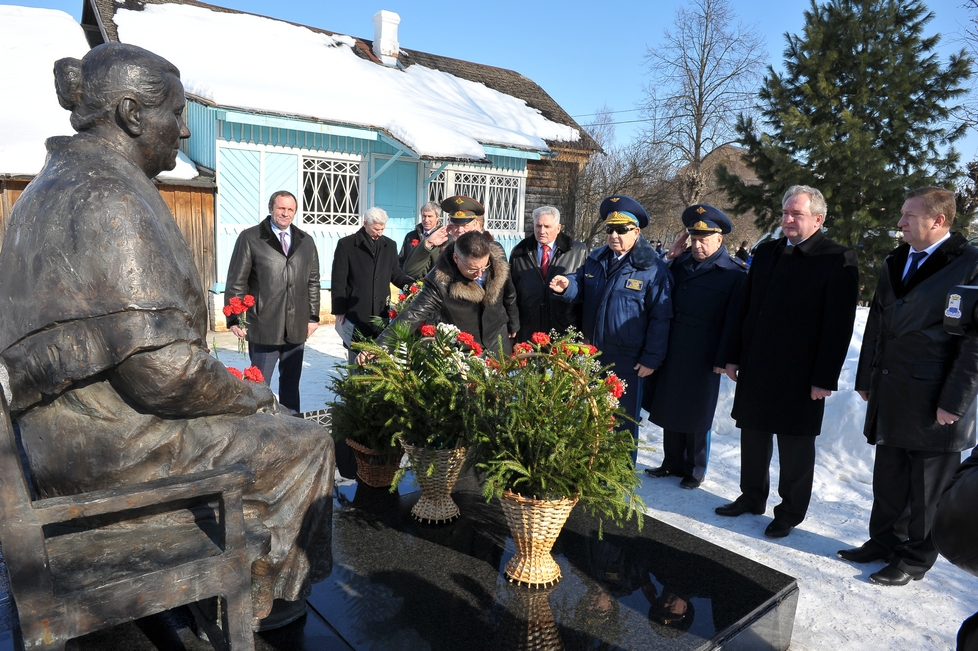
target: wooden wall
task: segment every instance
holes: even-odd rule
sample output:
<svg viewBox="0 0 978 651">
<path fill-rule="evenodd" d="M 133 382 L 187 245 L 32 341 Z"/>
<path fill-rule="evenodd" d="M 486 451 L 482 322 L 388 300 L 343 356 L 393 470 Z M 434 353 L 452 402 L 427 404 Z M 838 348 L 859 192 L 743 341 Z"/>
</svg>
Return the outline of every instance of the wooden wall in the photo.
<svg viewBox="0 0 978 651">
<path fill-rule="evenodd" d="M 215 240 L 215 205 L 213 188 L 175 185 L 158 185 L 161 195 L 170 209 L 188 244 L 194 259 L 205 293 L 216 281 L 216 264 L 214 252 Z M 0 243 L 12 208 L 29 181 L 0 179 Z"/>
<path fill-rule="evenodd" d="M 0 244 L 1 244 L 12 207 L 26 186 L 28 182 L 27 180 L 20 180 L 0 179 Z"/>
<path fill-rule="evenodd" d="M 200 276 L 202 286 L 206 292 L 216 281 L 216 263 L 214 251 L 215 241 L 215 205 L 213 188 L 175 185 L 159 185 L 157 186 L 188 243 Z"/>
</svg>

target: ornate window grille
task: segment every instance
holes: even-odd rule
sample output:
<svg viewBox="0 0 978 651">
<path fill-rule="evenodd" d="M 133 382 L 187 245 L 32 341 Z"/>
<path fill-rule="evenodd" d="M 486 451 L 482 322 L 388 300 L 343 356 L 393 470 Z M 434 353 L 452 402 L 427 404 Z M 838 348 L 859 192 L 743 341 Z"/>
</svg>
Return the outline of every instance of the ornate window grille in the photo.
<svg viewBox="0 0 978 651">
<path fill-rule="evenodd" d="M 432 201 L 440 204 L 441 202 L 447 195 L 445 190 L 447 181 L 447 171 L 442 171 L 429 183 L 427 201 Z"/>
<path fill-rule="evenodd" d="M 428 200 L 440 202 L 447 196 L 456 195 L 470 196 L 483 204 L 486 210 L 486 229 L 494 232 L 501 231 L 522 231 L 523 195 L 526 181 L 524 176 L 447 168 L 432 180 L 428 189 Z"/>
<path fill-rule="evenodd" d="M 359 225 L 360 162 L 310 157 L 303 157 L 302 164 L 303 199 L 303 223 L 307 224 L 349 226 Z"/>
</svg>

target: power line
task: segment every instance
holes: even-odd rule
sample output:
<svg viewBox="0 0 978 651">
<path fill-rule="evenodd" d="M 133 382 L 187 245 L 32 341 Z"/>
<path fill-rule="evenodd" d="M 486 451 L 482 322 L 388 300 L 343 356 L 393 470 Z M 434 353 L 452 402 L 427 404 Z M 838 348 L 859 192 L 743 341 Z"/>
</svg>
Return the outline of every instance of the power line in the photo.
<svg viewBox="0 0 978 651">
<path fill-rule="evenodd" d="M 596 116 L 598 115 L 611 114 L 633 112 L 637 112 L 645 109 L 634 109 L 614 111 L 604 111 L 595 113 L 587 114 L 582 114 L 570 116 L 575 118 L 580 117 Z"/>
<path fill-rule="evenodd" d="M 634 120 L 613 122 L 601 123 L 583 124 L 578 126 L 585 127 L 606 126 L 626 124 L 634 123 L 651 122 L 651 120 L 645 119 L 641 119 L 639 120 Z"/>
</svg>

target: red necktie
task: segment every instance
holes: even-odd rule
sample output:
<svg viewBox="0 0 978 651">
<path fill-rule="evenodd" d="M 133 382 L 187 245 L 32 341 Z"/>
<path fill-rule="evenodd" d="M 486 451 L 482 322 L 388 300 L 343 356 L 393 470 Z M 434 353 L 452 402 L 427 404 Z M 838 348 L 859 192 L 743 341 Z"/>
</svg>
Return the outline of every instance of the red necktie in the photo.
<svg viewBox="0 0 978 651">
<path fill-rule="evenodd" d="M 550 245 L 543 245 L 543 250 L 541 262 L 540 266 L 542 274 L 545 278 L 547 276 L 550 260 Z"/>
</svg>

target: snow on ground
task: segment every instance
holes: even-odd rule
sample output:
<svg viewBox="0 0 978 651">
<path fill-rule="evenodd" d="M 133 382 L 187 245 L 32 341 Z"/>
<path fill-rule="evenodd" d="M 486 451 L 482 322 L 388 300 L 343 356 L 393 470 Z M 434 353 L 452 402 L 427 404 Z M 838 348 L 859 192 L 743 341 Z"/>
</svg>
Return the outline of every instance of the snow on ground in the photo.
<svg viewBox="0 0 978 651">
<path fill-rule="evenodd" d="M 70 112 L 60 106 L 55 89 L 53 69 L 55 61 L 64 57 L 82 58 L 90 49 L 80 25 L 67 13 L 55 10 L 0 5 L 0 67 L 4 72 L 4 85 L 8 91 L 0 102 L 0 175 L 30 176 L 39 173 L 46 157 L 45 140 L 51 136 L 75 134 L 70 122 Z M 198 176 L 197 168 L 183 152 L 179 152 L 176 169 L 159 174 L 159 180 L 189 180 Z"/>
<path fill-rule="evenodd" d="M 321 34 L 304 27 L 255 15 L 219 12 L 188 5 L 147 5 L 136 11 L 120 8 L 115 15 L 121 41 L 138 45 L 167 58 L 179 68 L 187 91 L 223 106 L 310 117 L 348 124 L 382 128 L 420 155 L 480 159 L 486 156 L 481 143 L 505 145 L 548 152 L 545 140 L 576 141 L 580 135 L 577 130 L 551 121 L 519 99 L 447 73 L 414 64 L 403 71 L 364 60 L 354 53 L 354 41 L 350 36 Z M 364 26 L 370 25 L 364 13 Z"/>
<path fill-rule="evenodd" d="M 959 624 L 978 609 L 978 579 L 959 570 L 941 558 L 923 580 L 902 587 L 886 588 L 869 583 L 868 576 L 884 566 L 882 562 L 859 566 L 839 560 L 835 551 L 864 543 L 872 501 L 873 446 L 867 445 L 861 431 L 866 406 L 852 390 L 860 342 L 867 311 L 860 309 L 838 392 L 828 399 L 818 449 L 813 501 L 806 520 L 786 538 L 774 541 L 762 535 L 777 502 L 777 452 L 772 463 L 772 495 L 765 516 L 718 517 L 712 509 L 739 496 L 739 434 L 730 417 L 734 385 L 724 377 L 714 428 L 708 474 L 699 490 L 681 490 L 677 478 L 655 479 L 643 476 L 643 493 L 649 515 L 796 578 L 801 589 L 790 651 L 947 651 L 953 649 Z M 331 395 L 325 386 L 335 364 L 345 362 L 345 352 L 332 326 L 323 325 L 308 344 L 301 385 L 303 411 L 324 408 Z M 648 447 L 639 454 L 639 467 L 657 466 L 661 460 L 661 429 L 647 423 L 641 430 Z M 237 354 L 233 338 L 229 333 L 210 333 L 220 349 L 220 360 L 231 366 L 246 367 L 247 361 Z"/>
</svg>

